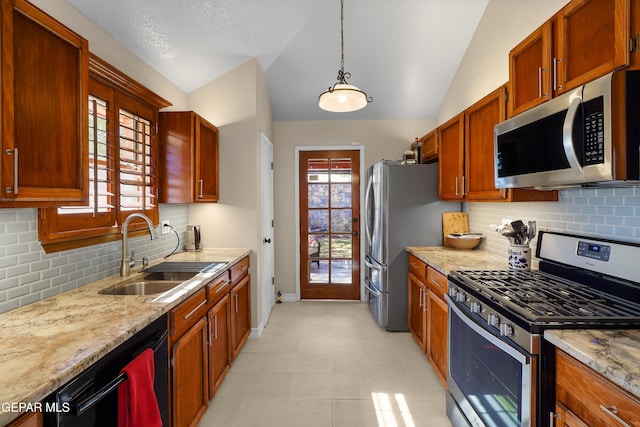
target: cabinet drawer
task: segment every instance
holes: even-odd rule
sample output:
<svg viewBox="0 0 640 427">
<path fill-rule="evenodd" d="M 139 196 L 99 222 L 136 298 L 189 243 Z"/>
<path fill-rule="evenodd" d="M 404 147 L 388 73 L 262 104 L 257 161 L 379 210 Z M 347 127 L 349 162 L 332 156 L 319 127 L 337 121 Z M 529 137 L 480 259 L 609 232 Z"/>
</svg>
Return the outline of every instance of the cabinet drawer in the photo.
<svg viewBox="0 0 640 427">
<path fill-rule="evenodd" d="M 447 292 L 448 288 L 448 284 L 447 277 L 443 274 L 432 267 L 428 265 L 427 270 L 427 277 L 426 282 L 429 289 L 437 295 L 440 299 L 444 301 L 444 296 Z"/>
<path fill-rule="evenodd" d="M 171 311 L 171 331 L 172 339 L 176 339 L 190 328 L 197 320 L 203 316 L 207 309 L 207 292 L 206 288 L 203 288 L 182 303 Z"/>
<path fill-rule="evenodd" d="M 640 400 L 616 385 L 595 371 L 561 351 L 557 349 L 556 370 L 557 368 L 556 391 L 557 403 L 562 404 L 588 425 L 619 425 L 615 418 L 619 418 L 630 425 L 640 425 Z M 616 415 L 611 413 L 614 406 L 617 410 Z"/>
<path fill-rule="evenodd" d="M 426 264 L 422 261 L 412 254 L 409 254 L 408 262 L 409 264 L 409 272 L 416 276 L 418 278 L 424 283 L 426 282 Z"/>
<path fill-rule="evenodd" d="M 237 281 L 247 273 L 249 268 L 249 257 L 246 257 L 231 267 L 230 272 L 230 278 L 232 283 L 237 283 Z"/>
<path fill-rule="evenodd" d="M 223 296 L 229 293 L 231 280 L 230 279 L 230 272 L 226 271 L 211 282 L 207 285 L 208 299 L 211 306 L 215 305 Z"/>
</svg>

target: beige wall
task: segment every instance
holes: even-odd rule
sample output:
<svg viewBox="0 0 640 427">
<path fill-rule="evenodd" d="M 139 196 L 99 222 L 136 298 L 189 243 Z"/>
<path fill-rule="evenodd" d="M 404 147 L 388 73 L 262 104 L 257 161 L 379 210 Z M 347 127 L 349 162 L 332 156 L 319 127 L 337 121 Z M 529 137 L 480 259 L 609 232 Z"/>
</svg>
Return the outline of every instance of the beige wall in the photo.
<svg viewBox="0 0 640 427">
<path fill-rule="evenodd" d="M 262 256 L 260 191 L 260 131 L 271 137 L 272 116 L 264 73 L 256 60 L 252 59 L 223 76 L 188 95 L 188 104 L 191 109 L 218 126 L 220 134 L 220 198 L 217 204 L 192 204 L 189 210 L 189 223 L 201 225 L 204 247 L 242 247 L 252 249 L 250 272 L 252 276 L 252 327 L 257 327 L 262 323 L 261 260 Z"/>
<path fill-rule="evenodd" d="M 383 158 L 400 158 L 413 140 L 427 133 L 436 126 L 432 118 L 418 120 L 372 120 L 298 121 L 274 122 L 274 149 L 275 225 L 274 241 L 275 247 L 275 273 L 276 289 L 285 294 L 296 294 L 296 237 L 295 214 L 297 207 L 295 203 L 295 146 L 350 146 L 354 143 L 364 146 L 365 162 L 364 168 Z"/>
<path fill-rule="evenodd" d="M 510 50 L 564 6 L 569 0 L 490 0 L 441 106 L 436 118 L 438 124 L 442 124 L 509 80 L 508 57 Z"/>
</svg>

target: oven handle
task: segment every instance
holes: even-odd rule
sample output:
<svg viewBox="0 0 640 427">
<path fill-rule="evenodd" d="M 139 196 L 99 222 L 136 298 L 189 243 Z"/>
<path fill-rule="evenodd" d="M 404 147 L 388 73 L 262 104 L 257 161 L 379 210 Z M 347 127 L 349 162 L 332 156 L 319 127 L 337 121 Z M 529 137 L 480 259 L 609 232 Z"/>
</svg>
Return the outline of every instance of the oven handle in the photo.
<svg viewBox="0 0 640 427">
<path fill-rule="evenodd" d="M 530 365 L 531 361 L 531 358 L 512 347 L 483 328 L 470 318 L 461 310 L 456 305 L 447 294 L 445 294 L 449 307 L 450 316 L 454 314 L 458 316 L 463 322 L 475 332 L 519 362 L 523 365 Z"/>
<path fill-rule="evenodd" d="M 75 407 L 74 413 L 78 416 L 84 413 L 114 390 L 122 383 L 128 379 L 126 373 L 122 372 L 110 382 L 99 390 L 93 394 L 79 402 Z M 168 330 L 164 330 L 150 347 L 155 353 L 164 342 L 166 345 L 166 339 L 168 334 Z M 143 348 L 149 348 L 149 346 L 143 346 Z"/>
</svg>

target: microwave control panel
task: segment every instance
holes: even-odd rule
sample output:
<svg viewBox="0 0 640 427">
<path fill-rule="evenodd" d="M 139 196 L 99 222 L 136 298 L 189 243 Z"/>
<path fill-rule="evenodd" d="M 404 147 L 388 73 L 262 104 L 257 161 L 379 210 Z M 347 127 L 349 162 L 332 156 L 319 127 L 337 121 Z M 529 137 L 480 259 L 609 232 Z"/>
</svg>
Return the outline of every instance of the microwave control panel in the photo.
<svg viewBox="0 0 640 427">
<path fill-rule="evenodd" d="M 584 157 L 585 155 L 584 164 L 587 165 L 604 164 L 604 117 L 603 108 L 597 108 L 602 105 L 602 98 L 598 98 L 585 103 L 584 130 L 585 146 Z"/>
</svg>

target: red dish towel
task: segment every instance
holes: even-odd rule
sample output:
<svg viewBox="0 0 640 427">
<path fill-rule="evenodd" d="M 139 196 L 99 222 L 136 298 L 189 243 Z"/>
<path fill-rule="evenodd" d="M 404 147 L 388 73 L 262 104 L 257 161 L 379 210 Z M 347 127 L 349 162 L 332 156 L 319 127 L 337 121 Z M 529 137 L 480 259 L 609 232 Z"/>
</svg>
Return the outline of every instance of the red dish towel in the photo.
<svg viewBox="0 0 640 427">
<path fill-rule="evenodd" d="M 157 400 L 154 389 L 154 354 L 153 350 L 149 348 L 144 351 L 124 368 L 122 372 L 126 373 L 127 379 L 118 386 L 118 427 L 158 427 L 162 426 L 161 416 Z"/>
</svg>

